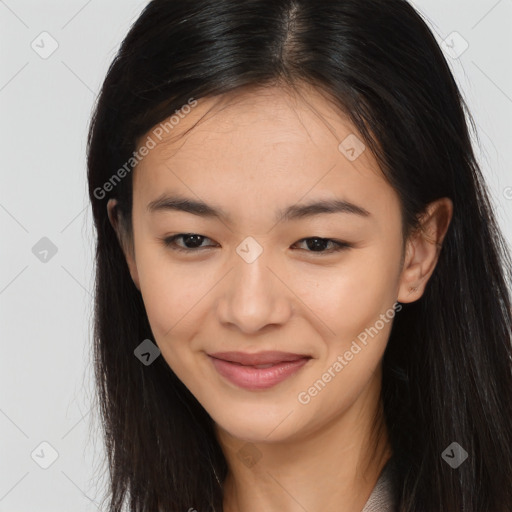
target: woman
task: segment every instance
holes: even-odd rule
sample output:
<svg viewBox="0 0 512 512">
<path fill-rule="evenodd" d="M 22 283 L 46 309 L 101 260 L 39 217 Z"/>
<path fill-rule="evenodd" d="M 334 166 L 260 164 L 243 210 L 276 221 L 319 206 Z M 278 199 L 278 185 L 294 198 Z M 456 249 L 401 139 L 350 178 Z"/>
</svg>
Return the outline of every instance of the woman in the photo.
<svg viewBox="0 0 512 512">
<path fill-rule="evenodd" d="M 97 235 L 95 354 L 98 396 L 104 423 L 110 475 L 109 511 L 120 511 L 126 502 L 131 511 L 184 510 L 237 512 L 287 510 L 369 512 L 373 510 L 493 512 L 512 509 L 512 379 L 510 259 L 471 146 L 465 114 L 472 120 L 435 38 L 413 8 L 403 0 L 152 0 L 132 27 L 107 74 L 90 127 L 88 154 L 89 189 Z"/>
</svg>

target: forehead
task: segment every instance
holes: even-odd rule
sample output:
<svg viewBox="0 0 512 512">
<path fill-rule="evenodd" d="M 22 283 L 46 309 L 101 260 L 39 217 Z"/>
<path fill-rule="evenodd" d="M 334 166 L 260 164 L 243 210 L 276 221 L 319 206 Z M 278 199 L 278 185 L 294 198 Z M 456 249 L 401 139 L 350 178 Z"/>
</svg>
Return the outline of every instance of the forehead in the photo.
<svg viewBox="0 0 512 512">
<path fill-rule="evenodd" d="M 256 90 L 244 90 L 220 96 L 200 98 L 195 106 L 180 111 L 174 118 L 173 125 L 157 125 L 140 139 L 141 144 L 151 136 L 157 143 L 136 167 L 134 174 L 134 200 L 147 203 L 164 193 L 177 193 L 204 199 L 213 197 L 216 203 L 240 203 L 240 198 L 244 197 L 245 211 L 253 213 L 249 205 L 259 206 L 260 211 L 269 208 L 269 216 L 277 207 L 312 198 L 345 199 L 378 209 L 389 209 L 390 205 L 398 203 L 396 195 L 384 178 L 375 159 L 351 123 L 335 105 L 319 92 L 311 88 L 304 88 L 297 94 L 278 86 Z"/>
</svg>

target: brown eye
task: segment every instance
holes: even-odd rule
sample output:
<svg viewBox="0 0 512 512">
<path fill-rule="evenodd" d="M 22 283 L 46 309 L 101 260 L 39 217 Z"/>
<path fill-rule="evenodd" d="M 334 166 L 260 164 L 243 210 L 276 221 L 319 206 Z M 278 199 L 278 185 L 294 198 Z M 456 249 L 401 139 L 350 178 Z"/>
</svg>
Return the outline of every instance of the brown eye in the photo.
<svg viewBox="0 0 512 512">
<path fill-rule="evenodd" d="M 187 252 L 193 252 L 202 249 L 212 247 L 210 246 L 200 246 L 204 240 L 212 240 L 207 237 L 198 234 L 192 233 L 183 233 L 181 234 L 174 235 L 163 240 L 165 245 L 173 250 Z M 183 245 L 176 244 L 176 240 L 182 239 Z"/>
<path fill-rule="evenodd" d="M 347 243 L 331 239 L 318 237 L 309 237 L 301 240 L 296 243 L 301 243 L 306 242 L 307 252 L 319 253 L 320 255 L 324 254 L 328 254 L 341 251 L 352 247 Z M 326 251 L 326 249 L 329 244 L 332 244 L 330 249 Z"/>
<path fill-rule="evenodd" d="M 180 233 L 164 239 L 163 242 L 165 246 L 175 251 L 186 252 L 192 253 L 200 250 L 215 247 L 212 245 L 201 245 L 206 240 L 212 240 L 207 237 L 199 234 L 191 233 Z M 342 251 L 351 247 L 351 245 L 341 241 L 326 238 L 316 237 L 310 237 L 299 240 L 296 244 L 306 243 L 306 251 L 320 255 L 324 255 Z M 178 240 L 182 240 L 180 244 L 177 243 Z"/>
</svg>

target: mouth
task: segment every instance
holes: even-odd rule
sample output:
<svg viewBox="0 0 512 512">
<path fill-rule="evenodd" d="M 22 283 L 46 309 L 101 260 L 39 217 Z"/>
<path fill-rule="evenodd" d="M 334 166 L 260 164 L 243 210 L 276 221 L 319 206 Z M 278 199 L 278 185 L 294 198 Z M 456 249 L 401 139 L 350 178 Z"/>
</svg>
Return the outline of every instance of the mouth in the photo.
<svg viewBox="0 0 512 512">
<path fill-rule="evenodd" d="M 215 368 L 220 375 L 237 386 L 250 390 L 258 390 L 270 388 L 296 374 L 312 357 L 308 355 L 279 352 L 262 352 L 255 354 L 250 354 L 239 352 L 225 352 L 208 354 Z"/>
<path fill-rule="evenodd" d="M 311 356 L 304 354 L 300 354 L 285 352 L 269 351 L 251 354 L 242 352 L 219 352 L 207 354 L 214 358 L 242 365 L 247 366 L 273 365 L 285 362 L 291 362 L 306 358 L 311 358 Z"/>
</svg>

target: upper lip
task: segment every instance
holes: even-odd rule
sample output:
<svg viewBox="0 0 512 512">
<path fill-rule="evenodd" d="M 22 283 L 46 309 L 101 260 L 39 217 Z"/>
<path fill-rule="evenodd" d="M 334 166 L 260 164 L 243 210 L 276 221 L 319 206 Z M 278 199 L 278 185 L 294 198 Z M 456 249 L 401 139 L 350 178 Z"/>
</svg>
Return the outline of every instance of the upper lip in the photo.
<svg viewBox="0 0 512 512">
<path fill-rule="evenodd" d="M 311 356 L 307 355 L 276 351 L 267 351 L 252 354 L 243 352 L 219 352 L 208 354 L 209 356 L 227 361 L 249 366 L 265 364 L 271 364 L 294 361 L 305 358 L 310 358 Z"/>
</svg>

